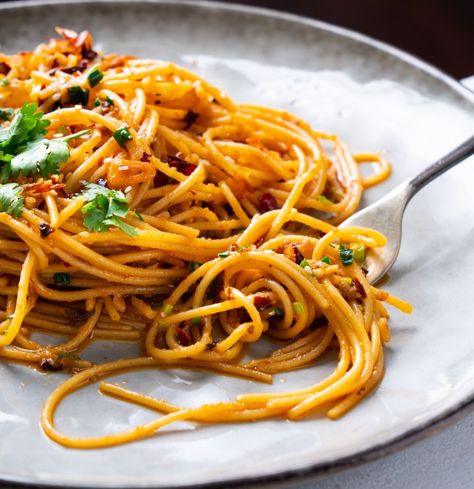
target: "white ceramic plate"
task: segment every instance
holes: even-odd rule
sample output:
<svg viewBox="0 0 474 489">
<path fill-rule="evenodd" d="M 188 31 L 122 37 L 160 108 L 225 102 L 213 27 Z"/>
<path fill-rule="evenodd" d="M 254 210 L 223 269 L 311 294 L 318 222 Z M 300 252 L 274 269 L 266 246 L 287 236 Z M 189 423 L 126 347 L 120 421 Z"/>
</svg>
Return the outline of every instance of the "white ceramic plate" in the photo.
<svg viewBox="0 0 474 489">
<path fill-rule="evenodd" d="M 354 463 L 385 453 L 469 404 L 474 396 L 474 356 L 473 311 L 474 243 L 472 182 L 474 175 L 472 158 L 426 188 L 409 207 L 405 218 L 403 246 L 387 289 L 411 301 L 416 311 L 409 317 L 394 311 L 391 320 L 393 339 L 387 349 L 387 374 L 378 391 L 337 423 L 318 417 L 298 422 L 278 420 L 257 423 L 196 427 L 185 422 L 149 440 L 117 448 L 92 451 L 67 450 L 51 442 L 41 431 L 37 420 L 43 401 L 64 378 L 62 374 L 43 374 L 19 365 L 0 363 L 0 478 L 6 483 L 92 487 L 165 487 L 262 484 L 316 474 L 337 466 Z M 310 121 L 316 127 L 341 134 L 354 151 L 384 149 L 394 165 L 393 177 L 383 185 L 366 193 L 364 203 L 374 200 L 474 133 L 474 97 L 455 81 L 410 56 L 359 35 L 318 22 L 262 10 L 193 2 L 113 2 L 6 4 L 0 5 L 0 49 L 9 53 L 29 49 L 52 34 L 55 25 L 90 30 L 104 50 L 168 59 L 186 64 L 226 90 L 237 100 L 258 102 L 288 109 Z M 229 399 L 243 391 L 277 390 L 307 386 L 330 371 L 334 359 L 326 358 L 312 368 L 278 376 L 272 387 L 201 372 L 151 371 L 119 376 L 113 381 L 126 381 L 129 387 L 180 403 L 193 404 Z M 151 419 L 153 413 L 98 395 L 95 386 L 73 395 L 58 411 L 58 424 L 73 435 L 98 434 L 127 428 Z M 93 358 L 100 362 L 130 351 L 125 345 L 96 344 Z"/>
</svg>

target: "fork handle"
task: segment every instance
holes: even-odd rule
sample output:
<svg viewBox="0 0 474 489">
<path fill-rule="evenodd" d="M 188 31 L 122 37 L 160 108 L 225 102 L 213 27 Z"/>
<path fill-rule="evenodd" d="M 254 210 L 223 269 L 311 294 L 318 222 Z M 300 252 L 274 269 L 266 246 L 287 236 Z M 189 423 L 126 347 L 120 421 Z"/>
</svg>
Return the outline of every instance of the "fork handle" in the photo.
<svg viewBox="0 0 474 489">
<path fill-rule="evenodd" d="M 410 193 L 409 198 L 416 194 L 419 190 L 436 178 L 448 170 L 473 154 L 474 154 L 474 135 L 459 146 L 435 162 L 409 181 Z"/>
</svg>

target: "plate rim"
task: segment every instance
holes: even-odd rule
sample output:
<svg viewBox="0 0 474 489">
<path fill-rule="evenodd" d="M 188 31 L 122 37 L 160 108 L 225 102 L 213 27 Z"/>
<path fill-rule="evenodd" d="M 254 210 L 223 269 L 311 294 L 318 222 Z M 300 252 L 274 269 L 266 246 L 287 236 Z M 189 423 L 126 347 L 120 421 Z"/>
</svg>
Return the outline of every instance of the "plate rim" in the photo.
<svg viewBox="0 0 474 489">
<path fill-rule="evenodd" d="M 153 483 L 122 486 L 116 483 L 102 483 L 94 487 L 106 488 L 134 487 L 141 488 L 178 489 L 187 487 L 191 489 L 216 489 L 224 487 L 229 489 L 259 487 L 277 487 L 284 484 L 314 480 L 338 471 L 355 467 L 378 459 L 396 452 L 443 430 L 474 411 L 474 391 L 461 401 L 432 418 L 386 441 L 352 454 L 329 461 L 312 464 L 302 468 L 290 469 L 270 474 L 249 476 L 227 480 L 176 486 L 157 486 Z M 444 71 L 418 57 L 385 42 L 350 29 L 304 16 L 268 8 L 210 0 L 17 0 L 9 0 L 0 4 L 0 12 L 10 10 L 20 10 L 31 7 L 41 7 L 74 4 L 112 4 L 123 3 L 176 5 L 194 8 L 242 12 L 301 24 L 345 37 L 390 55 L 442 82 L 463 98 L 474 107 L 474 93 Z M 94 488 L 92 483 L 76 484 L 65 484 L 58 481 L 35 480 L 30 477 L 15 476 L 0 473 L 0 488 L 9 489 L 13 487 L 29 489 L 56 489 L 61 486 L 70 489 Z"/>
</svg>

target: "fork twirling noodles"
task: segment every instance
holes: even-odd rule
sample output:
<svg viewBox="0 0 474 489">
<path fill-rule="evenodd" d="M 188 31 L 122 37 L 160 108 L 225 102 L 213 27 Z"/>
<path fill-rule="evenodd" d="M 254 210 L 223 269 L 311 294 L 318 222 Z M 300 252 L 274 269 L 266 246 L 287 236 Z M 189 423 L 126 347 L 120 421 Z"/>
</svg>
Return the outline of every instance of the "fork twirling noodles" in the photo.
<svg viewBox="0 0 474 489">
<path fill-rule="evenodd" d="M 338 136 L 313 130 L 307 123 L 287 112 L 257 105 L 239 104 L 192 72 L 168 62 L 96 53 L 89 34 L 57 29 L 61 37 L 38 46 L 35 51 L 0 56 L 0 303 L 0 357 L 54 370 L 67 369 L 74 374 L 49 396 L 40 419 L 47 436 L 68 447 L 87 448 L 110 446 L 147 437 L 174 421 L 236 422 L 280 416 L 296 419 L 322 408 L 334 420 L 349 410 L 373 389 L 383 376 L 383 345 L 390 338 L 384 301 L 408 313 L 411 306 L 368 283 L 363 265 L 367 249 L 383 246 L 386 239 L 373 229 L 336 227 L 357 209 L 363 189 L 387 178 L 391 167 L 380 154 L 353 155 Z M 195 368 L 270 383 L 272 375 L 309 366 L 330 349 L 338 352 L 334 373 L 301 390 L 245 394 L 230 402 L 183 408 L 106 382 L 99 385 L 103 393 L 156 410 L 160 414 L 154 422 L 124 432 L 86 438 L 71 438 L 54 427 L 54 411 L 63 398 L 85 385 L 130 368 Z M 144 356 L 95 365 L 80 356 L 94 340 L 135 342 L 142 346 Z M 263 358 L 249 358 L 248 347 L 258 341 L 271 341 L 274 352 Z M 32 333 L 47 332 L 63 339 L 53 345 L 40 343 Z M 362 178 L 359 165 L 367 162 L 378 168 L 370 177 Z"/>
</svg>

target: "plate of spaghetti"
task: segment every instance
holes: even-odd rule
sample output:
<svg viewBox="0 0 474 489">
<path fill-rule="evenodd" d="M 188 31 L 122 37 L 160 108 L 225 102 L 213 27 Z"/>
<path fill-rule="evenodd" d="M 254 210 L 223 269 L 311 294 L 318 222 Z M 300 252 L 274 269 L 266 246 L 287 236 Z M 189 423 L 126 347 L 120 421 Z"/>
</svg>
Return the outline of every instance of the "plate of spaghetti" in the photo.
<svg viewBox="0 0 474 489">
<path fill-rule="evenodd" d="M 0 34 L 0 376 L 2 391 L 0 402 L 0 478 L 6 482 L 85 487 L 173 487 L 257 483 L 314 473 L 379 455 L 457 411 L 473 397 L 474 345 L 468 317 L 473 266 L 471 211 L 467 203 L 472 166 L 463 165 L 433 185 L 408 212 L 403 250 L 392 275 L 379 287 L 366 281 L 365 253 L 383 246 L 387 239 L 373 228 L 337 228 L 341 222 L 470 134 L 474 124 L 473 97 L 454 81 L 410 57 L 352 33 L 294 17 L 238 7 L 177 2 L 80 2 L 1 6 L 5 27 Z M 25 33 L 26 17 L 35 28 Z"/>
</svg>

